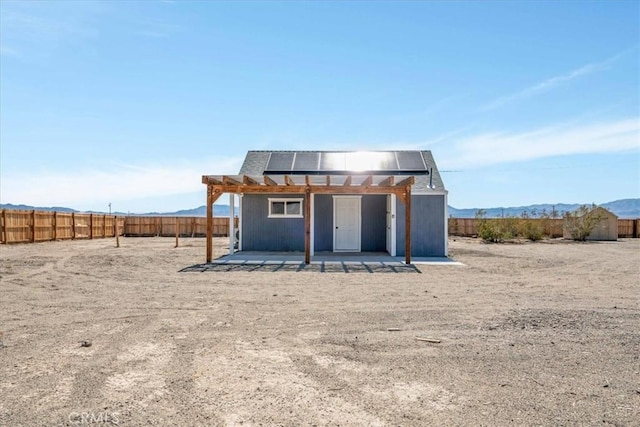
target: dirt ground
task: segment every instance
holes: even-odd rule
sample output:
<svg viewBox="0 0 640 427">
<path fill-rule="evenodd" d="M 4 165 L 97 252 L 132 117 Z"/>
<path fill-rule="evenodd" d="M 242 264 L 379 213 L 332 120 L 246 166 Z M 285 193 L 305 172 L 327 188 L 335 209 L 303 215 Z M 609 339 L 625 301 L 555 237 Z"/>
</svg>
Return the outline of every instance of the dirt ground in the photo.
<svg viewBox="0 0 640 427">
<path fill-rule="evenodd" d="M 287 267 L 225 266 L 203 268 L 205 239 L 182 239 L 177 249 L 172 238 L 123 238 L 118 249 L 113 239 L 0 246 L 0 426 L 116 424 L 120 425 L 281 425 L 406 426 L 443 425 L 640 425 L 640 239 L 593 243 L 546 242 L 492 245 L 461 238 L 449 241 L 451 256 L 465 266 L 424 266 L 349 270 Z M 215 254 L 223 254 L 226 239 L 215 240 Z M 416 337 L 434 339 L 440 343 L 420 341 Z"/>
</svg>

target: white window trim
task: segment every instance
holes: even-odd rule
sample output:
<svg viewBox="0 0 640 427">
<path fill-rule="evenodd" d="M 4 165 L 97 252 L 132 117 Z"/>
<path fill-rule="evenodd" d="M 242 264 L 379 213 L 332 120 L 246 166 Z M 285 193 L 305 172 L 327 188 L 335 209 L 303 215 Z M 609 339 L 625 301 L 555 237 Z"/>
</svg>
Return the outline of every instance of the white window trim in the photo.
<svg viewBox="0 0 640 427">
<path fill-rule="evenodd" d="M 304 207 L 303 202 L 304 198 L 268 198 L 268 218 L 303 218 Z M 287 214 L 286 203 L 288 202 L 296 202 L 300 203 L 300 214 Z M 272 202 L 285 202 L 285 207 L 283 214 L 276 214 L 272 213 Z"/>
</svg>

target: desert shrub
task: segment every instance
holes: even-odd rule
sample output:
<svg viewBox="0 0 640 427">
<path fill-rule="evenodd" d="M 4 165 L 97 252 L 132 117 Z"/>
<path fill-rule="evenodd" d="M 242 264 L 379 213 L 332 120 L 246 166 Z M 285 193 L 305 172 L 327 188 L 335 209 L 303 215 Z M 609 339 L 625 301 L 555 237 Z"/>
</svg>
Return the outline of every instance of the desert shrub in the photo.
<svg viewBox="0 0 640 427">
<path fill-rule="evenodd" d="M 509 216 L 502 218 L 486 218 L 486 211 L 480 209 L 476 214 L 478 237 L 487 242 L 500 243 L 512 239 L 521 238 L 536 241 L 541 240 L 546 234 L 545 233 L 550 227 L 543 219 L 548 218 L 545 213 L 530 213 L 524 212 L 521 217 Z M 539 215 L 541 218 L 534 218 Z"/>
<path fill-rule="evenodd" d="M 564 217 L 565 221 L 565 228 L 571 236 L 573 240 L 580 241 L 585 241 L 600 222 L 606 218 L 600 210 L 596 210 L 597 206 L 595 204 L 591 206 L 583 205 L 573 212 L 567 212 Z"/>
<path fill-rule="evenodd" d="M 520 237 L 525 238 L 532 241 L 536 241 L 541 240 L 544 236 L 544 231 L 543 224 L 541 224 L 539 220 L 521 219 L 519 224 L 518 233 Z"/>
<path fill-rule="evenodd" d="M 517 236 L 517 218 L 510 217 L 504 218 L 486 218 L 486 211 L 480 209 L 476 214 L 478 236 L 488 242 L 499 243 Z"/>
<path fill-rule="evenodd" d="M 522 213 L 517 225 L 517 232 L 518 236 L 533 241 L 537 241 L 543 239 L 545 225 L 544 222 L 544 212 L 539 219 L 534 218 L 539 214 L 533 210 L 530 215 L 526 211 Z"/>
</svg>

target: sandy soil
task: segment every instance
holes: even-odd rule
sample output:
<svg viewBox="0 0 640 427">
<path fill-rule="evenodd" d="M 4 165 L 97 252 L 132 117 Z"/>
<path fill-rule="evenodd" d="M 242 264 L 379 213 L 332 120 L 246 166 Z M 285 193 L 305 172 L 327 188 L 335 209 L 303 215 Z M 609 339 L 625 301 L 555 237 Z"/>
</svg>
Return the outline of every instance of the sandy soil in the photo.
<svg viewBox="0 0 640 427">
<path fill-rule="evenodd" d="M 125 238 L 117 249 L 114 240 L 70 241 L 0 247 L 0 426 L 101 424 L 134 425 L 488 425 L 640 425 L 640 239 L 603 243 L 552 242 L 488 245 L 469 238 L 450 241 L 451 255 L 465 266 L 419 266 L 415 268 L 330 270 L 227 266 L 203 269 L 204 239 L 182 239 L 178 249 L 171 238 Z M 216 240 L 216 253 L 222 253 L 225 239 Z M 438 339 L 441 343 L 420 342 L 416 337 Z"/>
</svg>

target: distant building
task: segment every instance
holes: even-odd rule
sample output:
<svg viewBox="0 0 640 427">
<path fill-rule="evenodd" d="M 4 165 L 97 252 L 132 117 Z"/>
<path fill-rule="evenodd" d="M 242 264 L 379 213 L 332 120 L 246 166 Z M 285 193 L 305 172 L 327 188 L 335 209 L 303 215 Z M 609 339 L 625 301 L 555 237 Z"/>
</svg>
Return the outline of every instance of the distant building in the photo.
<svg viewBox="0 0 640 427">
<path fill-rule="evenodd" d="M 595 227 L 589 235 L 586 240 L 593 241 L 617 241 L 618 237 L 618 217 L 607 209 L 598 206 L 591 209 L 582 216 L 591 216 L 598 215 L 602 217 L 602 219 Z M 563 237 L 566 239 L 573 239 L 571 232 L 567 227 L 565 221 L 565 226 L 563 232 Z"/>
</svg>

